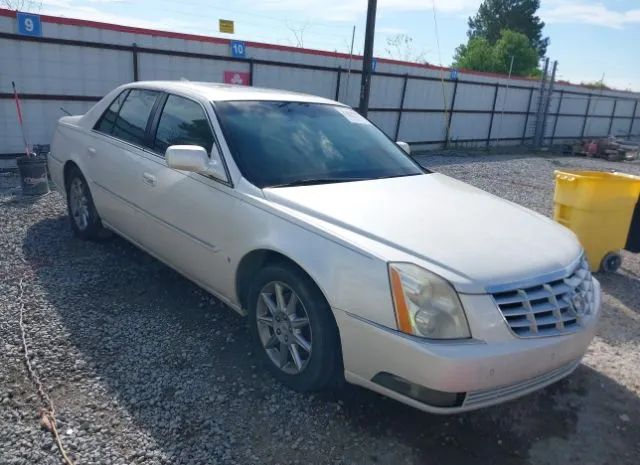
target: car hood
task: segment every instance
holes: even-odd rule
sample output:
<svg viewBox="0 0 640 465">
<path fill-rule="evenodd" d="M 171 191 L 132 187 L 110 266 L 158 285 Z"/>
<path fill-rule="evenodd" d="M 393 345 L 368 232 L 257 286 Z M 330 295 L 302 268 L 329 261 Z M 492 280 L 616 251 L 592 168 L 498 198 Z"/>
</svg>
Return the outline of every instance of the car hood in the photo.
<svg viewBox="0 0 640 465">
<path fill-rule="evenodd" d="M 376 254 L 386 260 L 405 260 L 424 266 L 450 280 L 462 292 L 483 292 L 488 287 L 527 280 L 565 268 L 579 256 L 581 248 L 572 232 L 540 214 L 438 173 L 365 181 L 281 188 L 264 189 L 266 200 L 287 208 L 365 251 Z"/>
</svg>

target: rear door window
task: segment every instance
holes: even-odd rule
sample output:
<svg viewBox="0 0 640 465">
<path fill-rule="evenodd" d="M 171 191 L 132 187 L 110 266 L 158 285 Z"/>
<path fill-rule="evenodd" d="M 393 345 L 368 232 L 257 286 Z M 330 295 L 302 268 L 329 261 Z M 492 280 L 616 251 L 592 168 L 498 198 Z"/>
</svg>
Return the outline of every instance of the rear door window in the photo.
<svg viewBox="0 0 640 465">
<path fill-rule="evenodd" d="M 156 91 L 141 89 L 132 89 L 127 96 L 119 111 L 111 132 L 113 136 L 131 143 L 142 146 L 144 145 L 145 135 L 148 120 L 156 100 L 160 93 Z"/>
<path fill-rule="evenodd" d="M 209 153 L 215 140 L 205 113 L 201 105 L 191 100 L 173 95 L 169 95 L 166 102 L 158 124 L 153 146 L 154 151 L 164 155 L 168 147 L 172 145 L 196 145 L 204 148 Z"/>
</svg>

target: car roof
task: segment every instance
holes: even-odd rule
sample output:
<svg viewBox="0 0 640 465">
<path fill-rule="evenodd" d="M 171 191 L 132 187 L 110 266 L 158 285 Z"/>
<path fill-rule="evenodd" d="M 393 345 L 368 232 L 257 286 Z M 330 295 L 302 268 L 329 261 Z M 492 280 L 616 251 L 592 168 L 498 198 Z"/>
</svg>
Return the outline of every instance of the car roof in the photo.
<svg viewBox="0 0 640 465">
<path fill-rule="evenodd" d="M 254 101 L 258 100 L 267 101 L 287 101 L 317 103 L 334 104 L 342 104 L 329 99 L 302 93 L 273 89 L 208 82 L 198 82 L 183 80 L 179 81 L 141 81 L 128 84 L 122 87 L 124 88 L 131 87 L 152 89 L 178 93 L 195 97 L 199 97 L 211 101 L 228 101 L 247 100 Z"/>
</svg>

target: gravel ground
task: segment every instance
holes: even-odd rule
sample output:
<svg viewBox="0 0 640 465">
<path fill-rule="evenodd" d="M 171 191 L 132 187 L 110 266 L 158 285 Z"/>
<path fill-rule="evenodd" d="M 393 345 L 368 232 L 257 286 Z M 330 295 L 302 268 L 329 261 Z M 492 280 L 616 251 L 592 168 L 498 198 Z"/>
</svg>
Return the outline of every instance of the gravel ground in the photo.
<svg viewBox="0 0 640 465">
<path fill-rule="evenodd" d="M 637 464 L 640 451 L 640 258 L 626 253 L 622 271 L 612 276 L 600 276 L 604 292 L 604 309 L 598 335 L 579 369 L 572 376 L 542 391 L 500 406 L 451 417 L 428 415 L 351 385 L 332 393 L 304 395 L 286 390 L 255 365 L 243 319 L 176 273 L 117 237 L 94 244 L 72 239 L 62 198 L 56 192 L 34 200 L 15 195 L 16 177 L 0 176 L 0 369 L 0 464 L 61 464 L 60 456 L 50 434 L 39 426 L 40 401 L 25 368 L 19 331 L 19 281 L 23 280 L 26 335 L 34 365 L 54 403 L 64 444 L 77 464 L 417 464 L 499 463 L 504 464 Z M 552 171 L 561 167 L 607 169 L 616 168 L 640 175 L 640 163 L 617 164 L 584 158 L 508 156 L 458 156 L 449 154 L 418 156 L 420 163 L 546 214 L 552 212 Z"/>
</svg>

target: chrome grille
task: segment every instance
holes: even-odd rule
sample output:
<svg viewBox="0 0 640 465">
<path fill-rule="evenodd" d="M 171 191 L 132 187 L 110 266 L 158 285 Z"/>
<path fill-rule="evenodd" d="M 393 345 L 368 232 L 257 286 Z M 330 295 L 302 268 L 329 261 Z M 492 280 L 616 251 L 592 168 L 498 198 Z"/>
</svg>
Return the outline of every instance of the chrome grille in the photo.
<svg viewBox="0 0 640 465">
<path fill-rule="evenodd" d="M 588 263 L 584 257 L 579 260 L 577 266 L 565 276 L 535 285 L 524 287 L 501 290 L 492 294 L 497 305 L 513 333 L 520 337 L 536 337 L 558 335 L 574 332 L 580 328 L 584 318 L 592 312 L 594 303 L 593 284 Z"/>
</svg>

